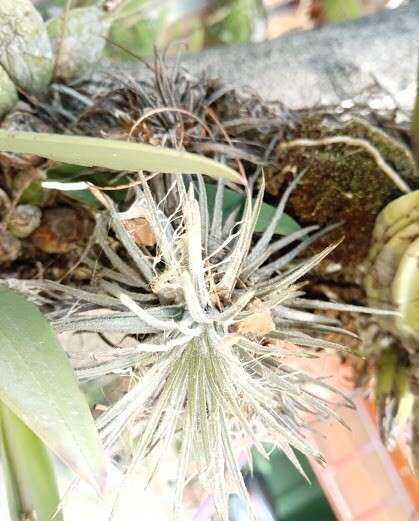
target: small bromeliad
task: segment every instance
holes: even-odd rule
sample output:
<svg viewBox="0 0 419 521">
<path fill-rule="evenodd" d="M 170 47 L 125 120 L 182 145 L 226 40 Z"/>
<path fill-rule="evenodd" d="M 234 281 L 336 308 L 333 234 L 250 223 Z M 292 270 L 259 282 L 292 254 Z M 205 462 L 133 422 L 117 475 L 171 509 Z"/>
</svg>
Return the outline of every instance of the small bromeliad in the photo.
<svg viewBox="0 0 419 521">
<path fill-rule="evenodd" d="M 46 281 L 37 286 L 61 296 L 60 313 L 54 312 L 53 324 L 58 331 L 116 333 L 129 335 L 136 340 L 135 346 L 116 348 L 114 358 L 78 372 L 81 379 L 91 379 L 133 367 L 138 375 L 137 383 L 97 419 L 105 446 L 114 450 L 124 432 L 134 441 L 131 468 L 154 451 L 162 456 L 175 439 L 181 441 L 174 518 L 178 521 L 185 484 L 191 475 L 197 475 L 214 497 L 218 518 L 228 520 L 228 495 L 234 492 L 247 499 L 247 493 L 236 457 L 239 450 L 254 448 L 267 456 L 266 443 L 281 450 L 300 468 L 294 453 L 294 448 L 322 462 L 322 457 L 307 441 L 305 435 L 307 412 L 322 418 L 337 416 L 322 393 L 327 383 L 301 371 L 290 363 L 294 358 L 315 356 L 318 348 L 342 348 L 320 337 L 324 333 L 342 331 L 334 319 L 309 311 L 326 304 L 305 298 L 297 281 L 322 260 L 335 246 L 301 260 L 298 255 L 327 230 L 312 225 L 276 239 L 275 232 L 288 198 L 301 176 L 297 176 L 281 198 L 270 223 L 257 237 L 255 231 L 263 199 L 264 181 L 255 199 L 247 186 L 244 208 L 238 207 L 224 218 L 222 208 L 224 181 L 218 181 L 213 212 L 208 211 L 206 187 L 201 177 L 157 176 L 149 183 L 141 173 L 135 200 L 127 212 L 119 213 L 110 198 L 93 188 L 95 193 L 108 210 L 98 216 L 95 239 L 106 259 L 106 263 L 85 259 L 95 270 L 99 288 L 78 289 Z M 147 238 L 142 242 L 133 230 L 133 223 L 140 221 Z M 110 247 L 108 224 L 123 249 Z M 169 181 L 166 197 L 157 197 Z M 62 295 L 70 296 L 68 308 Z M 80 304 L 74 307 L 74 296 Z"/>
</svg>

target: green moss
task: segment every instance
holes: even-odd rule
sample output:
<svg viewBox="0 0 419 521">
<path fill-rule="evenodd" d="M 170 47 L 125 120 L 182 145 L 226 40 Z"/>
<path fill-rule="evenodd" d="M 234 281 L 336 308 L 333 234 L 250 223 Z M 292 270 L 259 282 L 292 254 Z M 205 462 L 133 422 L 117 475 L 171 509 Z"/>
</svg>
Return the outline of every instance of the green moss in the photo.
<svg viewBox="0 0 419 521">
<path fill-rule="evenodd" d="M 365 149 L 347 144 L 335 144 L 325 146 L 278 149 L 275 166 L 267 170 L 267 191 L 274 195 L 278 195 L 282 189 L 282 185 L 290 179 L 290 173 L 297 172 L 307 169 L 307 173 L 291 197 L 290 202 L 291 210 L 302 224 L 314 223 L 323 224 L 341 222 L 342 226 L 317 243 L 317 248 L 322 247 L 336 239 L 344 237 L 344 241 L 335 251 L 330 258 L 350 269 L 356 266 L 366 258 L 376 216 L 386 204 L 401 193 L 395 184 L 381 169 L 375 160 Z M 400 175 L 405 178 L 413 178 L 417 175 L 411 154 L 405 146 L 381 130 L 358 118 L 354 118 L 345 123 L 329 116 L 317 114 L 301 118 L 300 122 L 288 133 L 287 140 L 302 138 L 316 139 L 333 136 L 342 135 L 365 139 L 377 149 L 384 160 Z"/>
</svg>

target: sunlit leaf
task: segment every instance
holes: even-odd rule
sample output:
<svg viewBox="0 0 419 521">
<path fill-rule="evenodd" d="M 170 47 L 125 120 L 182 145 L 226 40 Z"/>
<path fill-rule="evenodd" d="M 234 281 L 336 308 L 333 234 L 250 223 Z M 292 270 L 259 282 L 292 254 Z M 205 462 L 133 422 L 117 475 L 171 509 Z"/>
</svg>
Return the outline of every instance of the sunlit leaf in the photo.
<svg viewBox="0 0 419 521">
<path fill-rule="evenodd" d="M 123 170 L 132 171 L 145 170 L 151 172 L 162 172 L 176 174 L 205 174 L 215 178 L 224 178 L 231 181 L 243 183 L 241 176 L 232 169 L 222 164 L 203 156 L 152 145 L 107 139 L 42 133 L 24 132 L 16 132 L 0 130 L 0 151 L 7 152 L 35 154 L 52 160 L 84 166 L 94 166 L 123 171 Z"/>
<path fill-rule="evenodd" d="M 62 513 L 57 511 L 60 501 L 54 470 L 50 457 L 44 444 L 9 408 L 0 402 L 0 450 L 3 473 L 5 481 L 10 521 L 20 521 L 24 519 L 29 519 L 30 514 L 34 515 L 37 521 L 51 521 L 55 513 L 54 521 L 63 521 Z"/>
<path fill-rule="evenodd" d="M 85 399 L 79 388 L 71 366 L 51 327 L 36 307 L 27 301 L 20 295 L 6 288 L 0 288 L 0 399 L 65 463 L 79 476 L 89 482 L 98 490 L 104 489 L 105 469 L 103 450 L 91 415 Z"/>
</svg>

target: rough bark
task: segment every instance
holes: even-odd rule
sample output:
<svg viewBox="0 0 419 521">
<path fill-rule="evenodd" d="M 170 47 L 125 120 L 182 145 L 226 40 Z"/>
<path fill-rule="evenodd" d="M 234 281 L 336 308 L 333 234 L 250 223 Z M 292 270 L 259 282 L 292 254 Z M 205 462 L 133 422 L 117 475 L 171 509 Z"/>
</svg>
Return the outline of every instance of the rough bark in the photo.
<svg viewBox="0 0 419 521">
<path fill-rule="evenodd" d="M 214 48 L 197 54 L 185 55 L 180 62 L 194 73 L 205 71 L 210 77 L 221 78 L 226 84 L 242 88 L 248 86 L 267 100 L 279 100 L 292 108 L 306 108 L 316 105 L 331 104 L 356 97 L 367 99 L 372 92 L 392 94 L 401 107 L 412 107 L 415 91 L 419 34 L 419 0 L 413 0 L 406 5 L 394 10 L 388 10 L 351 22 L 327 26 L 311 31 L 291 34 L 271 41 L 224 48 Z M 138 78 L 148 73 L 140 63 L 123 68 Z"/>
</svg>

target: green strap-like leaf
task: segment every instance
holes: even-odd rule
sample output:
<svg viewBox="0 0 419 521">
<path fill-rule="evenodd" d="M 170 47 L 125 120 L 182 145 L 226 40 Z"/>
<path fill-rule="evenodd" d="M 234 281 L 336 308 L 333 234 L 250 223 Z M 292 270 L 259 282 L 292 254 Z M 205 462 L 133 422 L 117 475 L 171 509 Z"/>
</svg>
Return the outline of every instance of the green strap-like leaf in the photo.
<svg viewBox="0 0 419 521">
<path fill-rule="evenodd" d="M 2 465 L 6 488 L 10 521 L 19 521 L 32 514 L 37 521 L 63 521 L 62 513 L 57 511 L 60 499 L 53 466 L 45 446 L 42 442 L 10 409 L 0 402 L 0 444 Z"/>
<path fill-rule="evenodd" d="M 0 399 L 65 463 L 80 477 L 91 483 L 98 490 L 103 490 L 106 476 L 103 450 L 89 409 L 85 399 L 79 388 L 71 366 L 50 325 L 35 306 L 13 291 L 2 288 L 0 292 Z"/>
<path fill-rule="evenodd" d="M 41 133 L 10 131 L 0 130 L 0 151 L 7 152 L 35 154 L 49 159 L 72 164 L 90 167 L 94 166 L 118 170 L 160 172 L 176 174 L 205 174 L 215 178 L 223 178 L 235 182 L 243 183 L 242 177 L 232 169 L 222 164 L 202 156 L 153 145 L 108 139 Z"/>
</svg>

